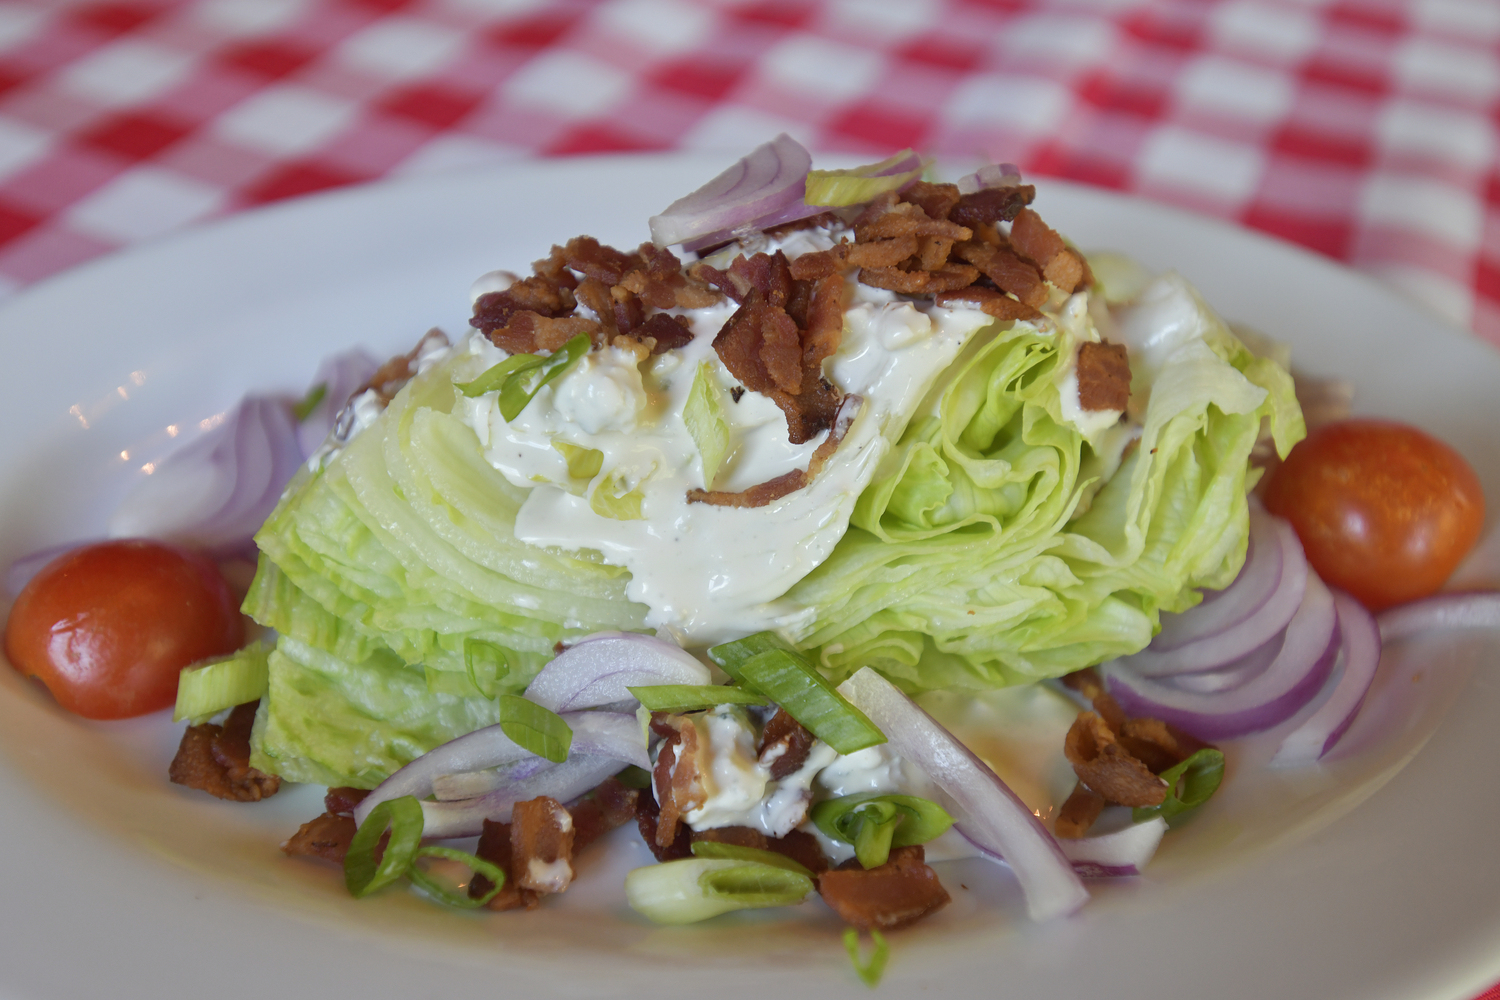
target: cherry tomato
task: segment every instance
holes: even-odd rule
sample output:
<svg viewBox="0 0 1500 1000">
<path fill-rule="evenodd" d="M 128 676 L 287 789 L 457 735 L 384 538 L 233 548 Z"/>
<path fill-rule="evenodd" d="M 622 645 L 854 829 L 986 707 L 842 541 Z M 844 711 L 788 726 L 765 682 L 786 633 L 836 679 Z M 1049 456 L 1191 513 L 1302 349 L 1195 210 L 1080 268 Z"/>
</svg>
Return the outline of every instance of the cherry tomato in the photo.
<svg viewBox="0 0 1500 1000">
<path fill-rule="evenodd" d="M 196 661 L 233 652 L 244 643 L 244 626 L 233 595 L 211 560 L 154 540 L 121 540 L 88 545 L 69 552 L 49 563 L 27 584 L 11 610 L 4 637 L 5 654 L 18 671 L 39 678 L 65 709 L 90 719 L 116 719 L 145 714 L 174 704 L 179 670 Z"/>
<path fill-rule="evenodd" d="M 1327 584 L 1345 590 L 1374 611 L 1437 591 L 1478 539 L 1484 519 L 1484 502 L 1478 478 L 1462 457 L 1448 445 L 1417 429 L 1397 423 L 1370 419 L 1355 419 L 1320 427 L 1294 448 L 1283 465 L 1271 475 L 1263 498 L 1269 511 L 1290 521 L 1302 542 L 1309 562 Z"/>
</svg>

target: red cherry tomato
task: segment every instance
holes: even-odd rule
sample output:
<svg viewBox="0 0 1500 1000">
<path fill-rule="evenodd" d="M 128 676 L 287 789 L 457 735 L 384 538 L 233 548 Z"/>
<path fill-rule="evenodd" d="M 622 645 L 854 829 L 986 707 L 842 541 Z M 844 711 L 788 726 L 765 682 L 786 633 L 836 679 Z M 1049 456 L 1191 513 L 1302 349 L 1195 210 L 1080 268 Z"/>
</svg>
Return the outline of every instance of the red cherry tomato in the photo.
<svg viewBox="0 0 1500 1000">
<path fill-rule="evenodd" d="M 244 624 L 230 589 L 210 559 L 169 545 L 143 539 L 88 544 L 50 562 L 26 585 L 12 609 L 4 634 L 5 654 L 18 671 L 39 678 L 65 709 L 90 719 L 116 719 L 145 714 L 174 704 L 179 670 L 196 661 L 233 652 L 244 643 Z"/>
<path fill-rule="evenodd" d="M 1347 591 L 1373 611 L 1425 596 L 1439 589 L 1477 540 L 1484 520 L 1484 500 L 1476 473 L 1454 449 L 1421 431 L 1399 423 L 1359 418 L 1317 428 L 1293 449 L 1285 463 L 1270 476 L 1264 497 L 1267 510 L 1292 522 L 1312 566 L 1328 584 Z"/>
</svg>

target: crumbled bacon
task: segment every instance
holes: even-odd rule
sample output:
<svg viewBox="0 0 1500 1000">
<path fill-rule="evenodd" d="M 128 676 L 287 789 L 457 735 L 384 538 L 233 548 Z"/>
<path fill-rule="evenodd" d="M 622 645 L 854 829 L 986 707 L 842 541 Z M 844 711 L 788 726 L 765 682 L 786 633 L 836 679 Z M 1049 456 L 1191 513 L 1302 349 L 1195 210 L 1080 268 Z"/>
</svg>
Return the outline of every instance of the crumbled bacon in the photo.
<svg viewBox="0 0 1500 1000">
<path fill-rule="evenodd" d="M 1029 208 L 1023 208 L 1017 214 L 1011 228 L 1010 241 L 1016 249 L 1035 263 L 1045 278 L 1064 291 L 1071 293 L 1078 287 L 1092 282 L 1092 277 L 1083 258 L 1068 247 L 1062 237 L 1043 222 L 1038 214 Z"/>
<path fill-rule="evenodd" d="M 324 798 L 325 809 L 328 814 L 336 816 L 345 815 L 352 815 L 355 808 L 369 794 L 369 790 L 343 786 L 328 788 Z"/>
<path fill-rule="evenodd" d="M 661 810 L 653 795 L 648 793 L 641 793 L 636 800 L 636 819 L 639 832 L 657 860 L 661 862 L 675 860 L 691 856 L 691 840 L 690 831 L 686 824 L 676 824 L 672 840 L 664 846 L 657 843 L 656 838 L 659 830 Z"/>
<path fill-rule="evenodd" d="M 805 763 L 814 740 L 813 734 L 782 708 L 778 708 L 763 728 L 757 753 L 760 764 L 769 765 L 770 776 L 776 780 L 782 780 L 797 771 Z"/>
<path fill-rule="evenodd" d="M 1125 345 L 1121 344 L 1087 342 L 1080 345 L 1076 365 L 1080 409 L 1088 411 L 1124 411 L 1128 404 L 1131 380 L 1131 373 Z"/>
<path fill-rule="evenodd" d="M 651 724 L 653 729 L 664 737 L 653 773 L 653 784 L 660 811 L 654 842 L 665 849 L 676 840 L 678 822 L 683 814 L 703 804 L 707 796 L 699 771 L 698 735 L 691 718 L 654 713 Z"/>
<path fill-rule="evenodd" d="M 741 826 L 731 826 L 691 832 L 690 842 L 709 841 L 771 851 L 782 855 L 801 864 L 814 874 L 828 870 L 829 866 L 827 859 L 816 837 L 804 831 L 795 829 L 780 838 L 768 836 L 752 828 Z"/>
<path fill-rule="evenodd" d="M 1118 743 L 1112 730 L 1096 712 L 1081 712 L 1068 733 L 1064 745 L 1065 754 L 1080 780 L 1111 802 L 1134 807 L 1158 806 L 1166 797 L 1167 785 Z"/>
<path fill-rule="evenodd" d="M 1080 781 L 1060 808 L 1054 823 L 1054 833 L 1056 837 L 1066 839 L 1075 839 L 1083 837 L 1098 818 L 1106 803 L 1105 798 Z"/>
<path fill-rule="evenodd" d="M 448 345 L 448 338 L 440 329 L 432 328 L 423 336 L 410 352 L 390 358 L 376 371 L 364 385 L 351 394 L 351 400 L 369 390 L 374 389 L 384 403 L 389 403 L 399 391 L 415 374 L 416 359 L 433 344 Z"/>
<path fill-rule="evenodd" d="M 534 909 L 540 904 L 540 893 L 519 886 L 513 874 L 512 824 L 492 821 L 485 819 L 475 853 L 477 857 L 494 865 L 506 876 L 499 892 L 485 905 L 490 909 L 500 911 L 522 908 Z M 481 899 L 494 888 L 494 881 L 477 872 L 470 881 L 468 892 L 471 899 Z"/>
<path fill-rule="evenodd" d="M 739 492 L 716 491 L 693 489 L 688 491 L 688 502 L 743 508 L 764 506 L 805 486 L 814 478 L 832 456 L 855 419 L 863 402 L 859 395 L 845 396 L 830 420 L 832 426 L 829 434 L 813 453 L 807 470 L 794 470 Z"/>
<path fill-rule="evenodd" d="M 177 753 L 169 766 L 169 781 L 204 791 L 222 799 L 246 802 L 260 800 L 276 793 L 280 784 L 280 777 L 266 774 L 250 766 L 250 735 L 259 701 L 238 706 L 232 710 L 222 726 L 212 723 L 187 727 Z"/>
<path fill-rule="evenodd" d="M 893 849 L 886 864 L 867 870 L 854 865 L 823 872 L 817 878 L 818 891 L 843 921 L 859 929 L 892 930 L 907 926 L 945 906 L 951 898 L 940 883 L 935 872 L 925 864 L 923 848 L 919 845 Z"/>
<path fill-rule="evenodd" d="M 920 206 L 904 202 L 888 203 L 874 202 L 854 223 L 857 242 L 862 242 L 899 237 L 935 236 L 958 241 L 970 240 L 973 235 L 971 229 L 950 217 L 946 219 L 934 219 Z"/>
<path fill-rule="evenodd" d="M 1109 694 L 1093 669 L 1086 668 L 1069 674 L 1061 678 L 1063 684 L 1081 695 L 1091 703 L 1095 711 L 1101 716 L 1112 731 L 1118 732 L 1123 728 L 1127 718 L 1123 710 L 1114 697 Z"/>
<path fill-rule="evenodd" d="M 1012 187 L 988 188 L 962 196 L 947 215 L 948 219 L 963 226 L 973 227 L 989 223 L 1013 220 L 1019 212 L 1034 200 L 1035 188 L 1031 185 L 1017 185 Z"/>
<path fill-rule="evenodd" d="M 910 295 L 928 295 L 961 289 L 973 283 L 979 277 L 979 270 L 972 266 L 948 264 L 934 271 L 906 270 L 897 267 L 867 268 L 860 269 L 859 280 L 864 284 Z"/>
<path fill-rule="evenodd" d="M 355 820 L 350 815 L 337 815 L 326 812 L 301 825 L 296 833 L 281 845 L 281 849 L 287 856 L 304 856 L 315 857 L 342 865 L 357 828 Z"/>
<path fill-rule="evenodd" d="M 947 220 L 953 208 L 958 204 L 962 197 L 957 185 L 922 181 L 917 181 L 902 192 L 900 196 L 902 200 L 919 206 L 931 218 L 937 220 Z"/>
<path fill-rule="evenodd" d="M 542 351 L 555 351 L 580 333 L 589 333 L 591 340 L 597 340 L 601 327 L 599 323 L 585 317 L 573 315 L 551 318 L 532 312 L 519 312 L 512 316 L 506 326 L 490 332 L 487 336 L 494 345 L 512 354 Z"/>
<path fill-rule="evenodd" d="M 1035 319 L 1042 315 L 1039 311 L 996 289 L 975 284 L 962 289 L 938 293 L 935 297 L 936 304 L 950 307 L 961 305 L 978 309 L 1000 320 Z"/>
<path fill-rule="evenodd" d="M 519 887 L 543 894 L 551 894 L 563 892 L 573 880 L 574 872 L 571 862 L 574 844 L 574 826 L 571 814 L 560 802 L 548 796 L 542 796 L 515 804 L 511 820 L 512 874 Z"/>
<path fill-rule="evenodd" d="M 617 285 L 627 273 L 644 265 L 640 257 L 600 243 L 592 237 L 580 236 L 572 239 L 563 247 L 563 258 L 567 267 L 574 271 L 596 280 L 607 286 Z"/>
<path fill-rule="evenodd" d="M 979 269 L 1002 291 L 1013 294 L 1023 303 L 1037 309 L 1046 302 L 1048 295 L 1045 283 L 1034 265 L 1004 246 L 995 246 L 982 241 L 972 240 L 955 246 L 953 252 Z"/>
</svg>

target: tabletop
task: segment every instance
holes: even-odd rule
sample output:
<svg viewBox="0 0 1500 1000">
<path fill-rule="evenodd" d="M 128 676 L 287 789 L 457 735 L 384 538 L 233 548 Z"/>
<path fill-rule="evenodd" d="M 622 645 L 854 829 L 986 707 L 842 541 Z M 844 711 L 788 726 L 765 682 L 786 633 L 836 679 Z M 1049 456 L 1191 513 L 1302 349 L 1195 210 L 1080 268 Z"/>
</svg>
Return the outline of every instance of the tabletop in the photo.
<svg viewBox="0 0 1500 1000">
<path fill-rule="evenodd" d="M 0 296 L 99 255 L 260 204 L 383 177 L 436 174 L 526 158 L 653 150 L 724 151 L 726 161 L 784 130 L 815 151 L 879 159 L 905 146 L 959 165 L 1014 161 L 1027 176 L 1057 176 L 1176 204 L 1290 240 L 1363 271 L 1500 346 L 1500 3 L 1495 0 L 200 0 L 0 0 Z"/>
</svg>

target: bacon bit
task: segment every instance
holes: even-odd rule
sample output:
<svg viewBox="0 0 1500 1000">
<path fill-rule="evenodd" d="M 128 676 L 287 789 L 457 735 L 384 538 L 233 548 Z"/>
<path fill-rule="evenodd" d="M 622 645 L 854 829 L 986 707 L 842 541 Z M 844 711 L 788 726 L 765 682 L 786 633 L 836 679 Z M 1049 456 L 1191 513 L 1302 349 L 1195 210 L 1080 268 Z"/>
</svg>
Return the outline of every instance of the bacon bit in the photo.
<svg viewBox="0 0 1500 1000">
<path fill-rule="evenodd" d="M 1118 344 L 1086 342 L 1079 347 L 1076 364 L 1080 408 L 1090 411 L 1125 411 L 1129 400 L 1131 375 L 1126 346 Z"/>
<path fill-rule="evenodd" d="M 1060 235 L 1044 223 L 1036 212 L 1024 207 L 1017 214 L 1010 233 L 1011 242 L 1019 252 L 1034 261 L 1045 278 L 1064 291 L 1071 293 L 1081 284 L 1092 284 L 1092 277 L 1083 258 L 1068 247 Z"/>
<path fill-rule="evenodd" d="M 708 287 L 715 289 L 738 303 L 743 303 L 743 294 L 727 273 L 712 266 L 702 261 L 690 265 L 688 272 L 690 277 Z"/>
<path fill-rule="evenodd" d="M 645 314 L 643 304 L 637 296 L 621 285 L 616 285 L 610 288 L 610 295 L 617 329 L 623 334 L 630 334 L 644 322 Z"/>
<path fill-rule="evenodd" d="M 676 824 L 673 840 L 664 847 L 655 843 L 660 821 L 660 808 L 652 794 L 640 794 L 637 799 L 635 816 L 639 832 L 657 860 L 663 862 L 691 856 L 691 833 L 686 824 Z"/>
<path fill-rule="evenodd" d="M 989 188 L 961 196 L 958 202 L 947 215 L 948 219 L 960 225 L 972 227 L 987 223 L 1013 220 L 1021 210 L 1034 200 L 1036 188 L 1032 185 L 1020 185 L 1003 188 Z"/>
<path fill-rule="evenodd" d="M 488 339 L 497 347 L 512 354 L 556 350 L 579 333 L 587 333 L 597 344 L 601 327 L 599 323 L 585 317 L 571 315 L 555 318 L 545 317 L 533 312 L 522 312 L 514 315 L 506 326 L 487 334 Z"/>
<path fill-rule="evenodd" d="M 936 304 L 943 306 L 966 305 L 980 310 L 998 319 L 1005 320 L 1033 320 L 1042 316 L 1039 311 L 996 289 L 977 285 L 973 285 L 962 289 L 938 293 L 935 297 Z"/>
<path fill-rule="evenodd" d="M 828 870 L 830 866 L 820 844 L 815 836 L 802 830 L 794 829 L 781 838 L 768 838 L 767 848 L 800 863 L 816 875 Z"/>
<path fill-rule="evenodd" d="M 514 804 L 511 824 L 512 874 L 519 887 L 543 894 L 553 894 L 563 892 L 573 880 L 574 872 L 571 862 L 574 843 L 574 826 L 571 814 L 560 802 L 550 796 L 542 796 Z"/>
<path fill-rule="evenodd" d="M 280 785 L 280 777 L 265 774 L 249 765 L 250 750 L 249 737 L 259 701 L 236 706 L 222 726 L 210 723 L 186 728 L 177 753 L 169 766 L 169 781 L 200 790 L 222 799 L 245 802 L 258 801 L 276 793 Z"/>
<path fill-rule="evenodd" d="M 1112 731 L 1117 732 L 1122 730 L 1127 720 L 1125 713 L 1114 697 L 1108 693 L 1096 672 L 1091 668 L 1085 668 L 1062 677 L 1061 682 L 1090 701 L 1095 711 L 1101 716 Z"/>
<path fill-rule="evenodd" d="M 505 290 L 487 293 L 475 301 L 470 325 L 488 335 L 506 326 L 514 315 L 523 312 L 532 312 L 542 316 L 555 317 L 571 313 L 576 303 L 571 288 L 560 286 L 547 278 L 531 277 L 519 280 Z"/>
<path fill-rule="evenodd" d="M 600 335 L 596 340 L 596 344 L 600 342 L 606 343 L 621 332 L 615 315 L 614 300 L 607 285 L 595 278 L 585 277 L 574 291 L 579 303 L 594 313 L 600 326 Z"/>
<path fill-rule="evenodd" d="M 803 340 L 803 384 L 805 388 L 821 380 L 822 363 L 836 352 L 841 342 L 844 316 L 849 291 L 846 283 L 840 275 L 830 275 L 812 282 L 805 317 Z"/>
<path fill-rule="evenodd" d="M 578 280 L 567 267 L 566 254 L 563 247 L 555 245 L 551 249 L 548 257 L 534 262 L 532 266 L 535 276 L 542 279 L 549 285 L 557 289 L 575 289 Z"/>
<path fill-rule="evenodd" d="M 874 268 L 894 267 L 919 252 L 921 241 L 933 239 L 938 237 L 919 237 L 912 234 L 886 239 L 879 239 L 851 244 L 839 244 L 845 248 L 843 255 L 846 267 Z"/>
<path fill-rule="evenodd" d="M 685 320 L 667 313 L 658 313 L 651 316 L 633 332 L 643 342 L 647 339 L 654 341 L 650 346 L 650 354 L 660 354 L 668 350 L 682 347 L 691 342 L 694 335 Z"/>
<path fill-rule="evenodd" d="M 973 264 L 1003 291 L 1014 294 L 1022 303 L 1038 309 L 1048 298 L 1047 288 L 1035 266 L 1004 246 L 997 247 L 981 241 L 972 241 L 954 246 L 954 253 Z"/>
<path fill-rule="evenodd" d="M 1139 760 L 1131 755 L 1116 741 L 1114 733 L 1096 712 L 1081 712 L 1065 738 L 1064 752 L 1080 780 L 1112 802 L 1133 807 L 1158 806 L 1166 798 L 1167 786 Z"/>
<path fill-rule="evenodd" d="M 352 399 L 371 389 L 375 390 L 384 403 L 389 403 L 399 391 L 415 374 L 415 363 L 417 358 L 434 343 L 446 346 L 450 343 L 445 333 L 434 327 L 423 336 L 410 352 L 391 358 L 378 369 L 364 385 L 351 394 Z"/>
<path fill-rule="evenodd" d="M 762 732 L 760 744 L 757 753 L 759 762 L 763 765 L 768 765 L 771 778 L 781 780 L 796 772 L 805 763 L 814 740 L 813 736 L 805 727 L 782 708 L 778 708 L 776 712 L 767 722 Z"/>
<path fill-rule="evenodd" d="M 794 395 L 800 393 L 803 379 L 801 338 L 796 322 L 782 309 L 773 307 L 764 311 L 760 330 L 761 336 L 759 356 L 763 366 L 775 387 L 785 393 Z"/>
<path fill-rule="evenodd" d="M 476 856 L 496 866 L 506 875 L 505 881 L 500 890 L 486 905 L 491 910 L 503 911 L 521 908 L 534 909 L 540 904 L 540 893 L 521 887 L 513 876 L 512 824 L 492 821 L 485 819 L 475 852 Z M 484 875 L 476 873 L 470 882 L 468 892 L 471 899 L 480 899 L 494 888 L 494 883 Z"/>
<path fill-rule="evenodd" d="M 887 207 L 874 202 L 870 208 L 857 219 L 854 225 L 857 243 L 896 237 L 934 236 L 948 238 L 956 242 L 972 239 L 972 230 L 951 219 L 932 219 L 920 206 L 908 203 L 895 203 Z"/>
<path fill-rule="evenodd" d="M 652 728 L 665 737 L 653 773 L 653 784 L 660 809 L 660 815 L 655 837 L 657 845 L 664 848 L 672 844 L 677 835 L 677 826 L 682 814 L 702 805 L 707 796 L 699 771 L 697 729 L 690 718 L 653 713 Z"/>
<path fill-rule="evenodd" d="M 574 825 L 574 837 L 573 850 L 575 855 L 607 833 L 632 819 L 635 815 L 639 793 L 636 789 L 628 788 L 612 776 L 587 795 L 568 806 Z"/>
<path fill-rule="evenodd" d="M 931 868 L 924 863 L 925 855 L 921 845 L 893 849 L 886 864 L 865 871 L 857 866 L 822 872 L 817 879 L 818 891 L 845 922 L 861 930 L 892 930 L 907 926 L 950 903 L 950 897 Z"/>
<path fill-rule="evenodd" d="M 1105 798 L 1082 782 L 1078 782 L 1069 797 L 1062 805 L 1054 822 L 1054 836 L 1064 839 L 1075 839 L 1083 837 L 1101 813 L 1106 803 Z"/>
<path fill-rule="evenodd" d="M 728 273 L 730 279 L 743 296 L 752 288 L 756 289 L 771 306 L 785 308 L 791 293 L 792 276 L 787 258 L 780 249 L 773 254 L 757 253 L 749 257 L 739 256 L 731 263 Z"/>
<path fill-rule="evenodd" d="M 962 197 L 957 185 L 944 183 L 931 183 L 924 181 L 918 181 L 899 194 L 902 201 L 918 205 L 931 218 L 937 220 L 948 220 L 953 208 L 958 204 Z"/>
<path fill-rule="evenodd" d="M 566 267 L 609 286 L 617 285 L 629 271 L 642 267 L 644 263 L 639 256 L 627 253 L 600 243 L 590 236 L 579 236 L 568 241 L 563 250 Z"/>
<path fill-rule="evenodd" d="M 790 274 L 795 280 L 813 281 L 839 274 L 848 267 L 848 255 L 857 244 L 839 243 L 829 250 L 808 252 L 800 255 L 789 263 Z"/>
<path fill-rule="evenodd" d="M 328 788 L 324 798 L 325 809 L 328 814 L 336 816 L 351 815 L 358 804 L 369 794 L 368 790 L 344 786 Z"/>
<path fill-rule="evenodd" d="M 937 271 L 943 268 L 947 263 L 954 241 L 948 238 L 932 236 L 924 236 L 919 239 L 918 262 L 917 266 L 924 270 L 931 271 Z"/>
<path fill-rule="evenodd" d="M 326 812 L 301 825 L 297 832 L 281 845 L 282 852 L 288 856 L 315 857 L 342 865 L 351 842 L 357 830 L 357 825 L 352 817 L 347 815 L 336 815 Z"/>
<path fill-rule="evenodd" d="M 1139 759 L 1154 773 L 1159 773 L 1190 757 L 1194 753 L 1210 745 L 1156 718 L 1127 719 L 1116 738 L 1131 754 Z"/>
<path fill-rule="evenodd" d="M 859 275 L 859 281 L 865 284 L 911 295 L 920 295 L 957 290 L 972 284 L 979 276 L 979 270 L 971 266 L 950 264 L 936 271 L 906 270 L 892 267 L 884 268 L 862 268 Z"/>
<path fill-rule="evenodd" d="M 810 228 L 833 226 L 839 224 L 841 220 L 833 212 L 824 212 L 817 215 L 777 225 L 765 230 L 766 235 L 775 238 L 797 231 Z"/>
</svg>

